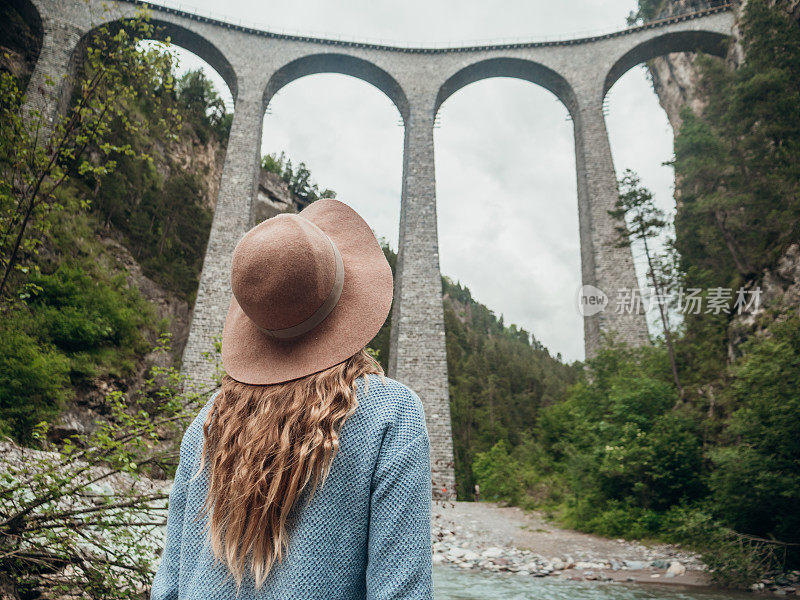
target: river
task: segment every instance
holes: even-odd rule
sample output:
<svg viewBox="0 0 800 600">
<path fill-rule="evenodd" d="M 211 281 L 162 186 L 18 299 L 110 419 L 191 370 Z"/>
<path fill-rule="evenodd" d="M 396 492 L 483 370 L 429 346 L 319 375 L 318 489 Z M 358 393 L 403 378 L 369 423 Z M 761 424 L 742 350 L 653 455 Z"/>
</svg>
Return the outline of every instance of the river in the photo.
<svg viewBox="0 0 800 600">
<path fill-rule="evenodd" d="M 665 584 L 633 584 L 567 581 L 553 577 L 537 578 L 513 574 L 470 571 L 448 566 L 436 566 L 434 570 L 435 600 L 646 600 L 753 600 L 755 595 Z"/>
</svg>

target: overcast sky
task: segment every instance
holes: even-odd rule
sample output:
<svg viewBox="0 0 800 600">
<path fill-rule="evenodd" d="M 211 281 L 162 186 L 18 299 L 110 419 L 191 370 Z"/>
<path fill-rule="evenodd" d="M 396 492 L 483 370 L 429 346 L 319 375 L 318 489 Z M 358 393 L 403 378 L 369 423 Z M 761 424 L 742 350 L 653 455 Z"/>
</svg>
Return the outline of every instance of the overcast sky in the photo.
<svg viewBox="0 0 800 600">
<path fill-rule="evenodd" d="M 553 352 L 572 360 L 584 358 L 582 320 L 576 309 L 576 294 L 581 286 L 574 145 L 566 108 L 547 90 L 520 80 L 493 78 L 466 86 L 447 100 L 440 110 L 440 125 L 435 134 L 439 241 L 442 273 L 466 284 L 476 298 L 511 323 L 526 327 Z M 352 205 L 396 250 L 400 202 L 403 134 L 399 113 L 387 97 L 367 83 L 342 75 L 318 74 L 289 83 L 272 101 L 264 119 L 263 154 L 285 152 L 296 162 L 305 161 L 319 185 L 336 191 L 339 199 Z M 625 18 L 635 7 L 635 0 L 575 0 L 560 2 L 525 0 L 489 2 L 473 0 L 388 2 L 384 0 L 261 2 L 253 0 L 232 0 L 222 5 L 211 0 L 191 0 L 197 9 L 266 29 L 322 34 L 334 37 L 436 44 L 505 39 L 571 38 L 596 31 L 625 28 Z M 655 193 L 660 206 L 672 211 L 673 170 L 661 164 L 672 158 L 672 131 L 652 89 L 643 66 L 630 70 L 609 92 L 607 121 L 617 173 L 632 167 Z M 188 53 L 181 53 L 182 69 L 195 68 L 204 64 Z M 226 97 L 230 95 L 214 72 L 209 74 Z"/>
</svg>

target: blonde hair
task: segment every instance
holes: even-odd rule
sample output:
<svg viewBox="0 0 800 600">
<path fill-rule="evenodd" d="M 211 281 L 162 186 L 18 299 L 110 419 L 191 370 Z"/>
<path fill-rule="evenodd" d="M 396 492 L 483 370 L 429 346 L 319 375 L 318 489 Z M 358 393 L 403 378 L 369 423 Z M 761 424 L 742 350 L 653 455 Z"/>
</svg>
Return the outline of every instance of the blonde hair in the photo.
<svg viewBox="0 0 800 600">
<path fill-rule="evenodd" d="M 210 468 L 210 482 L 208 496 L 201 514 L 209 517 L 210 546 L 216 559 L 226 564 L 239 586 L 247 571 L 253 576 L 257 588 L 261 586 L 275 563 L 280 562 L 288 544 L 287 517 L 303 491 L 309 488 L 311 497 L 318 486 L 324 483 L 339 445 L 338 433 L 345 420 L 357 409 L 356 378 L 369 373 L 383 374 L 381 367 L 364 349 L 345 361 L 321 372 L 284 383 L 263 386 L 243 384 L 225 375 L 222 387 L 204 424 L 204 442 L 200 471 L 208 461 Z"/>
</svg>

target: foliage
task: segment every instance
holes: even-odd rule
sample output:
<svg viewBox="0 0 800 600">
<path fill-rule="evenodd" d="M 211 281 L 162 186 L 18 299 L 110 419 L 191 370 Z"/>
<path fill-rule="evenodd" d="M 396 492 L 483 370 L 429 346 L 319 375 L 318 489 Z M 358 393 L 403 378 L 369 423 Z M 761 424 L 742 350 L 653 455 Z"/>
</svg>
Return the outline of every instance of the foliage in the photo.
<svg viewBox="0 0 800 600">
<path fill-rule="evenodd" d="M 639 24 L 656 19 L 665 4 L 665 0 L 639 0 L 638 5 L 638 11 L 631 14 L 628 18 L 628 25 L 634 25 Z"/>
<path fill-rule="evenodd" d="M 223 151 L 230 125 L 230 115 L 208 79 L 199 71 L 189 71 L 177 81 L 175 94 L 161 99 L 161 107 L 152 107 L 146 101 L 133 106 L 132 112 L 171 111 L 181 119 L 181 128 L 177 138 L 157 129 L 133 133 L 114 127 L 110 135 L 141 152 L 158 157 L 158 163 L 127 156 L 116 157 L 119 163 L 117 170 L 94 181 L 86 181 L 85 195 L 93 198 L 93 206 L 106 226 L 121 234 L 126 245 L 142 267 L 144 273 L 163 287 L 191 303 L 195 296 L 212 217 L 205 173 L 196 167 L 187 169 L 179 155 L 209 148 L 215 154 Z"/>
<path fill-rule="evenodd" d="M 547 507 L 569 526 L 605 535 L 650 538 L 682 543 L 701 551 L 717 583 L 747 586 L 770 569 L 799 565 L 800 449 L 795 431 L 800 412 L 797 391 L 800 380 L 800 317 L 785 307 L 774 307 L 746 324 L 729 314 L 689 313 L 674 338 L 675 360 L 671 361 L 665 341 L 650 348 L 608 347 L 588 363 L 587 376 L 569 389 L 564 400 L 540 410 L 532 437 L 507 452 L 518 464 L 527 488 L 537 490 L 536 506 Z M 684 109 L 684 122 L 676 140 L 677 215 L 675 221 L 677 269 L 655 280 L 669 289 L 677 285 L 701 289 L 758 285 L 765 270 L 774 268 L 787 246 L 798 241 L 800 140 L 800 90 L 795 84 L 800 74 L 800 30 L 782 11 L 761 0 L 752 0 L 744 7 L 741 23 L 746 61 L 737 71 L 704 57 L 697 58 L 702 74 L 700 93 L 708 102 L 701 115 Z M 652 198 L 632 173 L 625 173 L 615 217 L 627 217 L 633 236 L 645 240 L 663 226 L 664 216 L 650 210 Z M 650 272 L 664 274 L 659 256 L 651 255 Z M 660 2 L 641 3 L 642 11 L 659 10 Z"/>
<path fill-rule="evenodd" d="M 796 84 L 800 73 L 800 30 L 789 16 L 764 0 L 754 0 L 745 6 L 740 24 L 746 60 L 737 70 L 730 70 L 721 62 L 699 56 L 701 75 L 699 93 L 709 101 L 701 115 L 685 109 L 681 128 L 675 143 L 675 167 L 679 205 L 675 220 L 676 244 L 688 286 L 703 288 L 733 287 L 757 281 L 765 268 L 772 266 L 790 243 L 798 240 L 800 221 L 800 113 L 795 109 L 800 103 L 800 90 Z M 687 334 L 681 345 L 682 360 L 695 366 L 689 375 L 699 384 L 725 371 L 728 315 L 714 317 L 689 315 L 686 324 Z"/>
<path fill-rule="evenodd" d="M 574 523 L 588 522 L 607 507 L 625 506 L 662 510 L 686 500 L 697 498 L 702 491 L 699 473 L 702 459 L 700 442 L 691 418 L 673 410 L 677 396 L 671 380 L 666 350 L 662 348 L 636 350 L 621 346 L 607 348 L 588 364 L 592 374 L 592 381 L 583 381 L 572 387 L 564 401 L 544 409 L 538 423 L 538 438 L 544 453 L 555 458 L 555 465 L 541 465 L 540 469 L 555 468 L 576 494 L 571 507 Z M 578 502 L 582 497 L 586 503 L 585 507 Z"/>
<path fill-rule="evenodd" d="M 40 343 L 37 339 L 16 327 L 13 321 L 4 320 L 0 326 L 0 434 L 22 440 L 30 439 L 35 426 L 40 420 L 56 416 L 57 409 L 69 398 L 69 360 L 61 353 Z"/>
<path fill-rule="evenodd" d="M 224 103 L 211 82 L 201 70 L 190 70 L 178 80 L 176 88 L 178 103 L 181 109 L 181 114 L 193 127 L 197 134 L 201 144 L 207 144 L 212 134 L 219 140 L 225 140 L 229 134 L 233 113 L 228 113 Z"/>
<path fill-rule="evenodd" d="M 131 375 L 136 362 L 149 348 L 146 338 L 153 337 L 159 328 L 152 307 L 146 303 L 137 289 L 129 286 L 116 264 L 116 260 L 95 237 L 91 216 L 81 209 L 73 187 L 69 186 L 58 192 L 65 208 L 50 225 L 45 251 L 37 257 L 37 269 L 29 276 L 29 295 L 7 309 L 0 324 L 0 413 L 2 433 L 24 443 L 30 443 L 34 425 L 42 420 L 53 418 L 75 396 L 75 392 L 98 378 L 117 379 Z"/>
<path fill-rule="evenodd" d="M 144 271 L 166 287 L 190 298 L 194 294 L 212 214 L 203 199 L 203 185 L 196 170 L 171 167 L 165 171 L 163 162 L 176 144 L 197 144 L 202 132 L 214 141 L 224 126 L 224 108 L 202 75 L 192 71 L 178 81 L 177 90 L 171 88 L 171 59 L 162 55 L 163 48 L 140 45 L 136 39 L 156 33 L 142 16 L 111 42 L 106 38 L 112 32 L 100 29 L 88 52 L 88 64 L 79 75 L 74 103 L 65 120 L 84 102 L 84 128 L 100 119 L 85 111 L 98 109 L 103 98 L 114 104 L 112 121 L 97 125 L 103 136 L 81 138 L 87 145 L 80 162 L 71 158 L 72 146 L 65 142 L 58 150 L 44 145 L 45 156 L 52 152 L 61 183 L 49 189 L 49 207 L 42 203 L 32 216 L 33 234 L 15 273 L 15 297 L 5 297 L 0 334 L 0 433 L 30 444 L 36 423 L 56 417 L 71 402 L 84 400 L 101 381 L 123 390 L 131 383 L 154 337 L 162 330 L 151 307 L 129 283 L 115 253 L 97 235 L 112 225 L 141 263 Z M 41 123 L 38 114 L 26 119 L 12 108 L 22 106 L 25 97 L 7 73 L 0 73 L 5 110 L 0 145 L 11 155 L 14 143 L 33 142 Z M 102 82 L 92 93 L 91 100 L 84 100 L 83 91 L 99 69 L 103 69 Z M 5 208 L 14 208 L 14 181 L 1 179 L 0 188 L 7 191 Z M 121 78 L 120 69 L 140 68 L 138 76 Z M 6 161 L 2 177 L 7 177 L 12 166 Z M 201 101 L 209 102 L 209 110 L 199 110 Z M 182 123 L 179 139 L 173 132 Z M 111 54 L 101 59 L 100 50 Z M 172 123 L 175 127 L 153 126 Z"/>
<path fill-rule="evenodd" d="M 608 212 L 620 224 L 616 226 L 619 247 L 630 247 L 634 242 L 638 242 L 643 246 L 647 267 L 647 277 L 654 293 L 658 307 L 675 385 L 681 397 L 684 393 L 677 367 L 668 312 L 669 308 L 666 302 L 661 301 L 667 297 L 666 291 L 671 287 L 668 276 L 673 273 L 654 251 L 652 247 L 654 240 L 663 234 L 668 224 L 664 212 L 655 206 L 653 193 L 642 185 L 638 175 L 627 168 L 619 182 L 620 192 L 614 209 Z"/>
<path fill-rule="evenodd" d="M 485 486 L 474 470 L 476 456 L 491 449 L 498 441 L 502 441 L 510 448 L 520 447 L 535 424 L 540 410 L 562 398 L 568 384 L 576 379 L 579 365 L 566 365 L 547 351 L 530 333 L 513 325 L 507 326 L 486 307 L 474 300 L 467 288 L 444 277 L 443 282 L 445 327 L 452 427 L 454 434 L 454 449 L 457 485 L 459 498 L 472 498 L 475 483 Z"/>
<path fill-rule="evenodd" d="M 710 480 L 716 514 L 737 531 L 800 544 L 800 440 L 797 435 L 796 426 L 800 410 L 800 398 L 797 392 L 800 387 L 800 317 L 795 315 L 771 326 L 767 332 L 749 341 L 743 350 L 744 357 L 730 367 L 731 384 L 728 390 L 728 401 L 734 409 L 727 420 L 721 445 L 710 452 L 714 467 Z"/>
<path fill-rule="evenodd" d="M 472 467 L 476 479 L 480 486 L 483 497 L 489 500 L 504 500 L 514 503 L 519 502 L 523 491 L 521 477 L 520 479 L 521 468 L 518 462 L 510 455 L 505 441 L 500 440 L 487 451 L 476 454 Z"/>
<path fill-rule="evenodd" d="M 114 170 L 117 164 L 114 156 L 142 157 L 128 142 L 116 143 L 109 135 L 113 124 L 131 134 L 152 124 L 144 114 L 132 115 L 128 109 L 135 100 L 158 104 L 161 96 L 172 88 L 171 62 L 169 55 L 139 47 L 139 41 L 153 36 L 154 27 L 143 13 L 116 29 L 104 24 L 91 34 L 78 80 L 74 84 L 74 102 L 65 115 L 56 118 L 52 126 L 47 123 L 48 116 L 36 110 L 22 111 L 24 97 L 12 76 L 5 72 L 0 73 L 0 185 L 0 303 L 5 308 L 26 290 L 28 273 L 36 269 L 32 261 L 46 238 L 50 212 L 64 210 L 57 193 L 73 174 L 98 178 Z M 169 132 L 170 128 L 168 113 L 161 113 L 155 125 Z"/>
<path fill-rule="evenodd" d="M 329 189 L 320 190 L 317 184 L 311 182 L 311 174 L 303 161 L 295 167 L 282 151 L 279 156 L 268 154 L 262 158 L 262 168 L 269 172 L 277 174 L 287 185 L 290 191 L 298 201 L 300 209 L 321 198 L 336 198 L 336 193 Z"/>
<path fill-rule="evenodd" d="M 133 398 L 113 391 L 106 399 L 110 418 L 97 422 L 94 432 L 70 437 L 60 448 L 49 446 L 46 441 L 47 424 L 41 421 L 35 429 L 35 437 L 44 447 L 44 451 L 26 450 L 9 444 L 2 454 L 2 476 L 0 480 L 0 570 L 9 577 L 18 591 L 25 597 L 44 585 L 55 596 L 103 599 L 137 599 L 149 588 L 166 514 L 167 491 L 142 479 L 154 471 L 171 472 L 177 462 L 174 444 L 164 442 L 164 436 L 178 433 L 193 416 L 205 394 L 180 394 L 185 383 L 175 370 L 154 367 L 142 391 Z M 162 340 L 157 352 L 168 352 L 167 339 Z"/>
</svg>

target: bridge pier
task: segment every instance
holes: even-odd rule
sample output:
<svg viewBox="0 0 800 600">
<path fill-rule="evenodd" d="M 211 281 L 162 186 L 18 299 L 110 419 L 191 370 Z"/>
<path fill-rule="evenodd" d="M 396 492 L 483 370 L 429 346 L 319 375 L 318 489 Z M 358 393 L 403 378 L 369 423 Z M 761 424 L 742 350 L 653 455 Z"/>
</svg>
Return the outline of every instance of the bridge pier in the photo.
<svg viewBox="0 0 800 600">
<path fill-rule="evenodd" d="M 579 100 L 573 115 L 575 143 L 582 273 L 582 284 L 597 287 L 606 294 L 609 302 L 605 310 L 597 314 L 584 316 L 585 357 L 592 358 L 602 346 L 604 334 L 611 334 L 618 340 L 633 345 L 641 345 L 649 343 L 646 319 L 642 311 L 617 312 L 617 298 L 620 291 L 638 294 L 639 290 L 631 248 L 618 246 L 619 235 L 616 228 L 621 223 L 609 214 L 618 199 L 618 185 L 601 100 Z"/>
<path fill-rule="evenodd" d="M 27 119 L 37 119 L 34 113 L 38 112 L 41 116 L 41 123 L 38 135 L 40 140 L 49 140 L 56 118 L 66 111 L 72 90 L 72 78 L 74 74 L 73 54 L 85 32 L 67 22 L 56 22 L 43 18 L 43 38 L 40 53 L 26 90 L 26 102 L 23 113 Z"/>
<path fill-rule="evenodd" d="M 183 354 L 182 373 L 188 376 L 196 389 L 206 389 L 212 384 L 215 369 L 213 360 L 214 341 L 221 336 L 231 297 L 230 267 L 233 250 L 250 225 L 251 206 L 257 187 L 263 119 L 263 86 L 240 80 L 219 191 L 193 312 L 190 331 Z"/>
<path fill-rule="evenodd" d="M 399 246 L 395 278 L 395 290 L 391 331 L 389 375 L 413 389 L 423 402 L 430 439 L 433 495 L 437 498 L 455 499 L 455 485 L 441 281 L 438 246 L 433 135 L 434 114 L 433 103 L 415 102 L 410 99 L 410 108 L 405 124 Z"/>
</svg>

